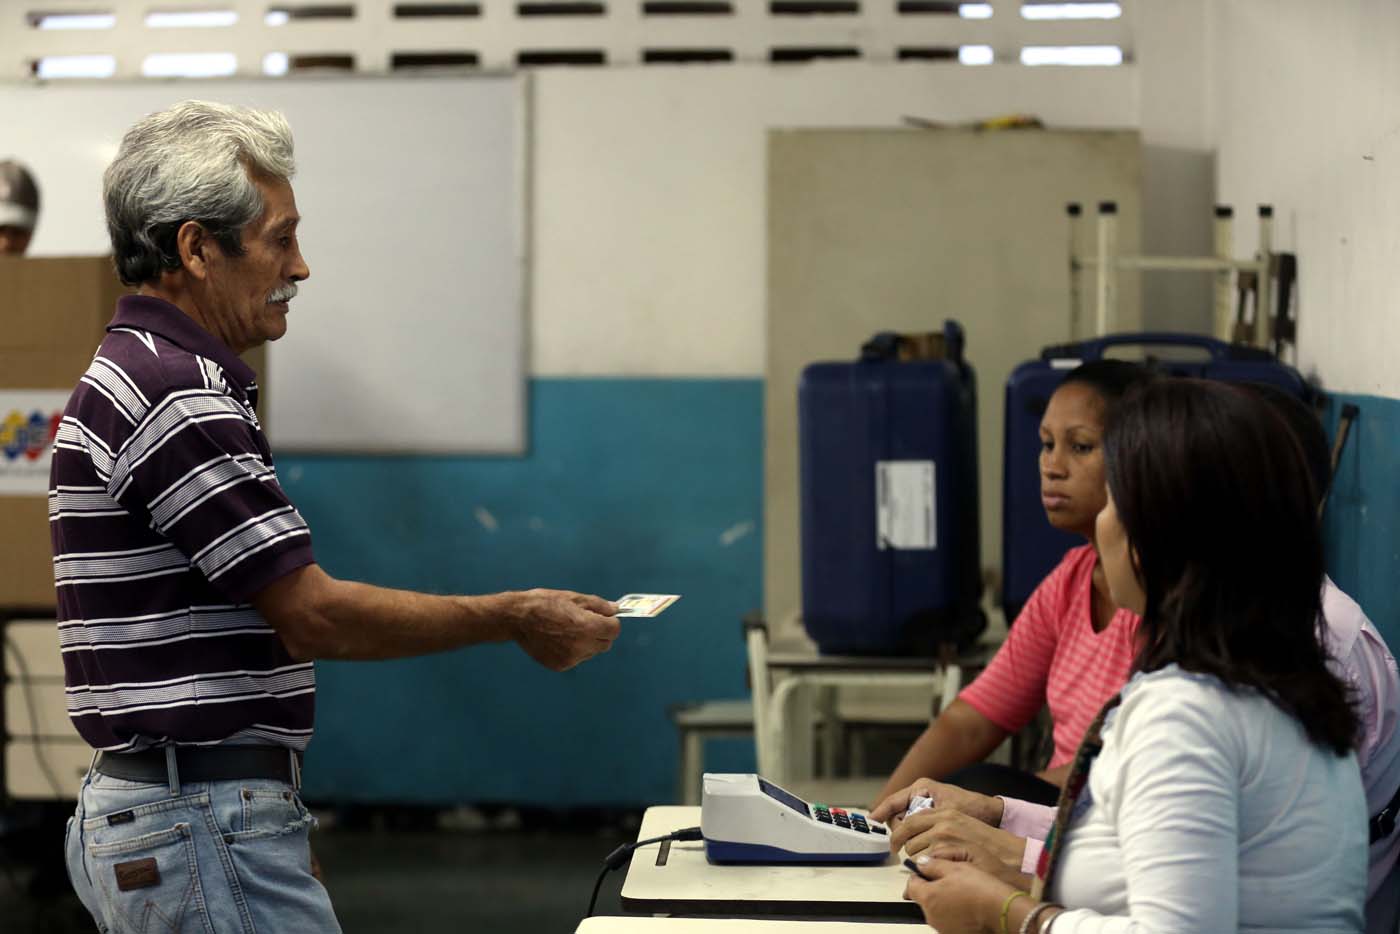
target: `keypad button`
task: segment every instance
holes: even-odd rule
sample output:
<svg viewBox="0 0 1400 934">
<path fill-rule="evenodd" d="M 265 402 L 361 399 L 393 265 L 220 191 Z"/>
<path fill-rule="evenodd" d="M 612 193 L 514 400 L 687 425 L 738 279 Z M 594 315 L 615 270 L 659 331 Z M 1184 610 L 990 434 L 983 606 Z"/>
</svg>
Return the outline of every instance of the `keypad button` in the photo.
<svg viewBox="0 0 1400 934">
<path fill-rule="evenodd" d="M 870 829 L 874 832 L 881 835 L 886 835 L 887 833 L 886 829 L 882 826 L 878 825 L 870 825 Z"/>
<path fill-rule="evenodd" d="M 853 828 L 859 832 L 868 834 L 870 832 L 869 828 L 866 824 L 862 823 L 856 823 Z"/>
<path fill-rule="evenodd" d="M 833 820 L 829 816 L 822 814 L 817 815 L 817 820 L 824 823 L 831 824 Z"/>
</svg>

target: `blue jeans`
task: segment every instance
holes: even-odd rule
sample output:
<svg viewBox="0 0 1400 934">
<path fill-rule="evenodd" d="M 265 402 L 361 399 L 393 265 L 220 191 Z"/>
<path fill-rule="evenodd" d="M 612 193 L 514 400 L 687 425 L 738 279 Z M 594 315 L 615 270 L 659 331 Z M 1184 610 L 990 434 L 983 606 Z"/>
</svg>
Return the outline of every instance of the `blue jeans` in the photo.
<svg viewBox="0 0 1400 934">
<path fill-rule="evenodd" d="M 127 781 L 91 771 L 83 784 L 75 816 L 69 820 L 65 844 L 67 867 L 75 891 L 104 934 L 180 934 L 184 932 L 261 934 L 341 932 L 326 890 L 310 873 L 309 831 L 315 822 L 292 786 L 275 780 L 224 781 L 177 786 Z"/>
</svg>

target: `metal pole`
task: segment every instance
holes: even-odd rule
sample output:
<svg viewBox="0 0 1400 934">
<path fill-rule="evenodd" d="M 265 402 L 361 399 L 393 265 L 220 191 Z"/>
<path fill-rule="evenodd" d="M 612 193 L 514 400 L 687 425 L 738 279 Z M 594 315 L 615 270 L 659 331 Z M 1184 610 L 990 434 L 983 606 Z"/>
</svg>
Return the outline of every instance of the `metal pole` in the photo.
<svg viewBox="0 0 1400 934">
<path fill-rule="evenodd" d="M 1259 265 L 1254 258 L 1246 260 L 1224 260 L 1214 257 L 1147 256 L 1132 254 L 1119 254 L 1114 264 L 1120 272 L 1132 270 L 1147 271 L 1153 270 L 1213 272 L 1230 274 L 1240 270 L 1255 271 Z M 1087 257 L 1079 261 L 1081 267 L 1097 267 L 1097 257 Z"/>
<path fill-rule="evenodd" d="M 1116 321 L 1116 300 L 1117 207 L 1115 202 L 1105 201 L 1098 204 L 1098 230 L 1096 280 L 1096 318 L 1097 336 L 1108 334 L 1111 327 Z"/>
<path fill-rule="evenodd" d="M 1233 310 L 1231 288 L 1231 272 L 1225 271 L 1216 274 L 1214 278 L 1214 331 L 1217 338 L 1227 341 L 1231 340 L 1233 327 Z M 1226 262 L 1230 261 L 1232 250 L 1232 223 L 1233 209 L 1227 205 L 1216 205 L 1214 213 L 1214 249 L 1216 257 Z"/>
<path fill-rule="evenodd" d="M 1273 249 L 1272 238 L 1273 210 L 1271 205 L 1262 204 L 1258 206 L 1259 230 L 1259 243 L 1257 256 L 1260 266 L 1256 298 L 1255 345 L 1269 349 L 1272 345 L 1274 328 L 1271 303 L 1272 287 L 1271 271 Z"/>
<path fill-rule="evenodd" d="M 1069 283 L 1069 339 L 1077 340 L 1084 336 L 1081 332 L 1082 298 L 1080 283 L 1082 268 L 1080 260 L 1082 231 L 1081 214 L 1081 204 L 1072 201 L 1066 208 L 1068 223 Z"/>
</svg>

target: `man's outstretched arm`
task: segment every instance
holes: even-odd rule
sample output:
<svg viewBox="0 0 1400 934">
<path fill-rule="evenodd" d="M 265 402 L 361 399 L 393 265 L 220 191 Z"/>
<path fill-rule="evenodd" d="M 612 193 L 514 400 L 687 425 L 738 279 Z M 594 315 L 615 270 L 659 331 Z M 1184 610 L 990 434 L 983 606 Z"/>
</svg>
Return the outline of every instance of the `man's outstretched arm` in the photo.
<svg viewBox="0 0 1400 934">
<path fill-rule="evenodd" d="M 480 596 L 440 596 L 337 580 L 313 563 L 289 573 L 263 589 L 253 599 L 254 606 L 280 636 L 290 654 L 301 659 L 375 660 L 428 654 L 481 643 L 515 641 L 540 664 L 554 671 L 566 670 L 610 648 L 620 629 L 614 604 L 599 597 L 571 592 L 540 589 Z"/>
</svg>

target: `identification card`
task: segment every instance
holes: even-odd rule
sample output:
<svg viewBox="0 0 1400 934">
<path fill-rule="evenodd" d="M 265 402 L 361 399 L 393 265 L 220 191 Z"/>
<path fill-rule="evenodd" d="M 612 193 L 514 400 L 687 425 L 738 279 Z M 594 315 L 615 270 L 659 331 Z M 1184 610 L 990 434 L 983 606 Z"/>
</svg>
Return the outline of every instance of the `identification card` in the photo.
<svg viewBox="0 0 1400 934">
<path fill-rule="evenodd" d="M 628 594 L 616 600 L 619 610 L 616 616 L 626 618 L 655 617 L 681 597 L 679 595 L 657 594 Z"/>
</svg>

